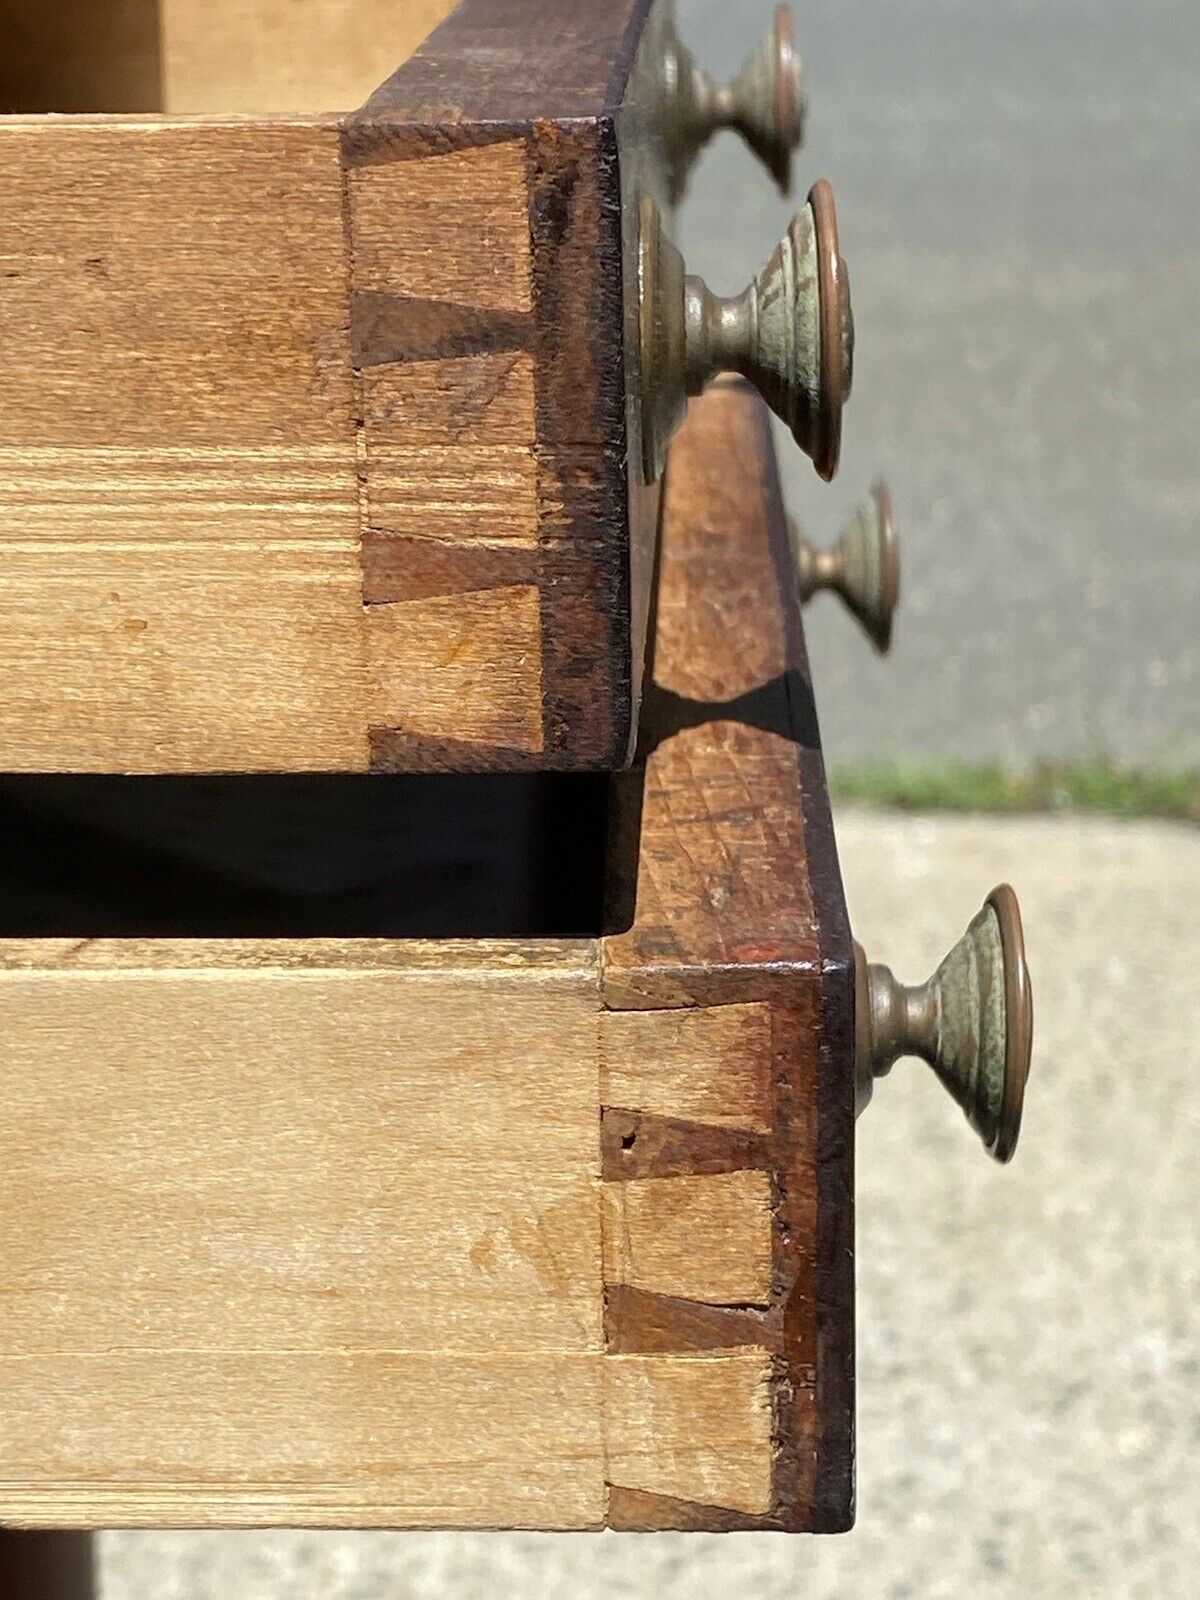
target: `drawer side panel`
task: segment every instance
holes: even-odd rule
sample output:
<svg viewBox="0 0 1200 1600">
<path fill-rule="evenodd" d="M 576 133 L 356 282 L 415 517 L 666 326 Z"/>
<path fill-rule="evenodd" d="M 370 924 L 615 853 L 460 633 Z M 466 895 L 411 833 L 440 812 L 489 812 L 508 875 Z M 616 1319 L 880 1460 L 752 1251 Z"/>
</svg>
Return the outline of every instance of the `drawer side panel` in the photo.
<svg viewBox="0 0 1200 1600">
<path fill-rule="evenodd" d="M 173 946 L 144 945 L 132 965 L 121 945 L 108 966 L 96 942 L 81 965 L 59 946 L 17 945 L 0 975 L 4 1120 L 0 1126 L 0 1275 L 6 1294 L 0 1337 L 0 1521 L 48 1525 L 247 1524 L 598 1526 L 603 1519 L 603 1340 L 600 1250 L 598 983 L 594 946 L 561 947 L 527 963 L 516 948 L 438 970 L 426 945 L 404 966 L 399 945 L 381 962 L 367 946 L 334 966 L 250 964 L 249 946 L 223 966 L 174 965 Z"/>
</svg>

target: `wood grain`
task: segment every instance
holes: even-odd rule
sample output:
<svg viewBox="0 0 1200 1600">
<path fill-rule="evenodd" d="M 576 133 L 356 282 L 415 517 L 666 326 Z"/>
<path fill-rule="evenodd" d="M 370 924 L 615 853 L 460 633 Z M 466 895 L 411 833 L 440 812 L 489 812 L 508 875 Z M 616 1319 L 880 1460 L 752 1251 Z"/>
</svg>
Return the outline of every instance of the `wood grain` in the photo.
<svg viewBox="0 0 1200 1600">
<path fill-rule="evenodd" d="M 765 1343 L 767 1313 L 764 1308 L 741 1306 L 728 1307 L 640 1289 L 624 1284 L 608 1283 L 605 1290 L 605 1332 L 609 1353 L 710 1353 L 717 1350 L 758 1347 Z"/>
<path fill-rule="evenodd" d="M 0 168 L 6 209 L 3 372 L 7 401 L 0 422 L 0 442 L 10 449 L 139 449 L 130 466 L 160 462 L 163 446 L 200 455 L 177 463 L 181 478 L 231 457 L 218 506 L 241 484 L 274 478 L 281 463 L 269 457 L 262 472 L 242 453 L 262 446 L 339 451 L 338 462 L 352 464 L 341 174 L 336 127 L 288 123 L 212 124 L 163 120 L 15 118 L 0 124 Z M 114 516 L 121 516 L 119 484 L 109 484 Z"/>
<path fill-rule="evenodd" d="M 733 1126 L 770 1133 L 774 1091 L 769 1077 L 770 1009 L 761 1003 L 659 1012 L 607 1012 L 602 1020 L 601 1041 L 603 1064 L 602 1092 L 606 1108 L 637 1108 L 641 1114 L 684 1119 L 719 1126 Z"/>
<path fill-rule="evenodd" d="M 7 1219 L 4 1282 L 20 1286 L 5 1323 L 5 1359 L 119 1347 L 131 1324 L 151 1348 L 537 1350 L 599 1344 L 599 1318 L 592 1285 L 598 1237 L 594 1084 L 572 1064 L 594 1058 L 594 976 L 586 965 L 558 973 L 376 971 L 370 968 L 301 972 L 151 969 L 0 973 L 0 1014 L 10 1041 L 4 1065 L 7 1127 L 20 1134 L 19 1148 L 6 1141 L 0 1205 Z M 473 1122 L 473 1161 L 447 1135 L 447 1119 Z M 470 1285 L 484 1276 L 487 1302 L 471 1307 Z M 173 1026 L 183 1015 L 203 1018 L 195 1032 Z M 545 1076 L 554 1055 L 563 1062 L 557 1086 Z M 428 1189 L 441 1196 L 436 1214 L 420 1203 Z M 540 1293 L 549 1274 L 557 1290 L 552 1306 Z M 136 1129 L 126 1166 L 113 1160 Z M 363 1250 L 371 1237 L 389 1241 L 384 1253 Z M 397 1075 L 395 1039 L 403 1039 L 403 1077 Z M 230 1188 L 239 1173 L 253 1174 L 253 1184 Z M 39 1248 L 46 1237 L 57 1241 L 53 1259 Z M 241 1260 L 236 1280 L 221 1270 Z"/>
<path fill-rule="evenodd" d="M 6 1034 L 0 1252 L 6 1296 L 0 1508 L 10 1521 L 155 1523 L 163 1520 L 581 1525 L 600 1521 L 604 1478 L 599 1426 L 602 1351 L 595 1037 L 598 979 L 593 945 L 524 953 L 475 947 L 456 965 L 431 948 L 394 946 L 381 966 L 370 949 L 343 946 L 334 965 L 248 965 L 219 946 L 99 944 L 81 961 L 59 943 L 20 946 L 0 976 L 0 1018 Z M 505 1455 L 517 1430 L 531 1456 L 516 1475 Z"/>
<path fill-rule="evenodd" d="M 532 291 L 525 138 L 517 137 L 406 159 L 359 161 L 347 169 L 347 183 L 355 245 L 355 293 L 415 298 L 429 307 L 444 303 L 480 311 L 530 311 Z M 404 152 L 402 140 L 391 146 L 396 155 Z"/>
<path fill-rule="evenodd" d="M 0 1265 L 9 1304 L 0 1345 L 0 1517 L 11 1525 L 601 1526 L 609 1483 L 760 1510 L 770 1482 L 769 1356 L 754 1345 L 688 1361 L 672 1351 L 605 1354 L 598 1157 L 600 968 L 596 945 L 425 945 L 7 941 L 0 948 L 0 1023 L 6 1035 L 0 1139 Z M 655 1245 L 655 1197 L 626 1197 L 635 1266 L 684 1243 L 697 1263 L 721 1235 L 711 1270 L 740 1293 L 771 1271 L 761 1175 L 755 1193 L 696 1195 L 697 1215 L 675 1214 Z"/>
<path fill-rule="evenodd" d="M 621 200 L 613 116 L 645 16 L 631 0 L 564 9 L 467 0 L 343 130 L 352 241 L 354 348 L 361 394 L 367 600 L 408 600 L 407 582 L 429 593 L 431 557 L 395 546 L 396 536 L 437 540 L 436 565 L 451 594 L 496 584 L 502 558 L 512 572 L 512 543 L 528 541 L 540 608 L 536 661 L 541 738 L 496 740 L 488 767 L 536 764 L 552 768 L 621 765 L 630 755 L 641 644 L 631 633 Z M 438 769 L 463 760 L 459 734 L 427 723 L 421 730 L 380 728 L 373 735 L 373 763 L 389 769 Z M 450 472 L 437 493 L 425 491 L 439 445 Z M 570 113 L 556 113 L 564 71 L 577 82 Z M 399 530 L 393 484 L 398 476 L 411 486 Z M 411 242 L 396 237 L 397 214 L 414 218 Z M 399 451 L 403 470 L 388 472 Z"/>
<path fill-rule="evenodd" d="M 774 1140 L 743 1124 L 713 1125 L 672 1116 L 660 1116 L 605 1107 L 601 1124 L 601 1155 L 604 1178 L 619 1183 L 645 1179 L 688 1178 L 706 1175 L 771 1171 L 775 1155 Z M 772 1058 L 768 1047 L 766 1063 Z"/>
<path fill-rule="evenodd" d="M 605 1420 L 608 1443 L 608 1471 L 613 1490 L 630 1489 L 762 1516 L 769 1510 L 771 1499 L 771 1367 L 764 1351 L 751 1349 L 692 1356 L 654 1355 L 610 1355 L 605 1364 Z"/>
<path fill-rule="evenodd" d="M 539 614 L 537 589 L 529 584 L 368 607 L 368 645 L 373 676 L 372 719 L 374 726 L 415 739 L 438 736 L 445 726 L 453 726 L 460 741 L 540 753 L 543 731 L 539 708 L 540 691 Z M 502 654 L 509 660 L 509 672 L 496 683 L 496 661 Z"/>
<path fill-rule="evenodd" d="M 455 0 L 157 0 L 161 15 L 164 110 L 174 113 L 247 114 L 342 112 L 355 108 L 452 8 Z"/>
<path fill-rule="evenodd" d="M 541 0 L 464 0 L 371 98 L 364 109 L 371 118 L 397 118 L 420 111 L 428 126 L 460 120 L 466 124 L 512 121 L 568 122 L 587 119 L 619 105 L 652 0 L 589 0 L 588 5 L 547 5 Z"/>
<path fill-rule="evenodd" d="M 251 1526 L 595 1528 L 603 1521 L 605 1472 L 601 1427 L 604 1357 L 591 1354 L 447 1356 L 416 1351 L 279 1353 L 256 1350 L 143 1352 L 133 1349 L 20 1361 L 5 1371 L 7 1481 L 0 1479 L 0 1503 L 10 1524 L 49 1523 L 63 1527 Z M 114 1441 L 119 1441 L 119 1472 L 112 1469 Z M 514 1470 L 514 1446 L 520 1440 L 521 1470 Z"/>
<path fill-rule="evenodd" d="M 717 1305 L 766 1304 L 772 1288 L 772 1196 L 769 1175 L 755 1171 L 735 1171 L 731 1173 L 630 1180 L 604 1186 L 604 1269 L 606 1286 L 623 1285 L 648 1292 Z"/>
<path fill-rule="evenodd" d="M 0 186 L 7 214 L 0 314 L 0 378 L 7 396 L 0 420 L 0 765 L 9 770 L 365 769 L 368 761 L 367 674 L 361 591 L 356 447 L 345 321 L 345 270 L 337 131 L 331 127 L 17 120 L 0 126 Z M 278 203 L 261 205 L 264 184 Z"/>
<path fill-rule="evenodd" d="M 484 767 L 619 768 L 631 755 L 641 691 L 660 493 L 628 468 L 639 460 L 635 275 L 629 271 L 634 191 L 666 192 L 660 146 L 642 118 L 626 116 L 641 47 L 651 38 L 649 0 L 600 0 L 588 5 L 545 5 L 536 0 L 465 0 L 342 129 L 351 229 L 353 336 L 362 417 L 366 599 L 397 602 L 432 594 L 435 580 L 455 594 L 533 579 L 539 596 L 540 740 L 496 735 L 490 752 L 452 727 L 378 728 L 372 732 L 372 765 L 379 770 L 439 770 L 465 761 Z M 460 480 L 421 500 L 436 446 L 445 445 Z M 406 483 L 418 486 L 401 507 L 387 489 L 389 458 L 401 449 Z M 400 213 L 421 219 L 416 245 L 396 237 Z M 514 546 L 536 528 L 534 560 L 520 565 Z M 499 667 L 524 683 L 533 657 Z M 429 399 L 413 434 L 412 407 L 430 393 L 455 399 Z M 422 533 L 437 540 L 433 553 L 415 546 Z M 484 501 L 469 533 L 464 510 Z M 459 404 L 467 379 L 477 387 Z"/>
</svg>

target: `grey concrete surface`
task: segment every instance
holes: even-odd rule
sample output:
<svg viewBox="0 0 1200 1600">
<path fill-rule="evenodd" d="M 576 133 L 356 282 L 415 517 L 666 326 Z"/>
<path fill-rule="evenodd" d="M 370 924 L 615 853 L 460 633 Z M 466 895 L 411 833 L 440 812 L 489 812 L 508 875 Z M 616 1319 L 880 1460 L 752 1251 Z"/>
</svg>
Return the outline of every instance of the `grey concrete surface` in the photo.
<svg viewBox="0 0 1200 1600">
<path fill-rule="evenodd" d="M 818 175 L 833 180 L 854 293 L 859 347 L 840 478 L 825 488 L 790 443 L 783 457 L 788 494 L 813 536 L 826 540 L 877 473 L 891 480 L 904 537 L 905 592 L 892 659 L 881 665 L 828 599 L 811 608 L 810 640 L 827 745 L 835 763 L 893 755 L 1031 761 L 1105 754 L 1130 762 L 1191 766 L 1200 758 L 1200 205 L 1200 7 L 1187 0 L 795 0 L 810 86 L 809 141 L 796 166 L 800 198 Z M 691 263 L 718 289 L 735 290 L 763 263 L 789 211 L 733 134 L 721 136 L 697 171 L 681 230 Z M 681 0 L 686 32 L 707 64 L 726 70 L 769 17 L 774 0 Z"/>
<path fill-rule="evenodd" d="M 1194 1600 L 1200 1568 L 1200 1176 L 1200 1034 L 1198 1015 L 1200 832 L 1162 824 L 1116 824 L 1065 818 L 1022 820 L 897 818 L 847 810 L 837 827 L 854 926 L 869 951 L 910 981 L 929 972 L 995 881 L 1010 877 L 1022 895 L 1035 993 L 1036 1048 L 1022 1144 L 1012 1168 L 994 1168 L 951 1103 L 919 1063 L 898 1065 L 859 1125 L 859 1526 L 846 1538 L 123 1534 L 102 1540 L 103 1600 L 560 1600 L 563 1595 L 631 1600 L 698 1600 L 714 1594 L 792 1600 Z"/>
</svg>

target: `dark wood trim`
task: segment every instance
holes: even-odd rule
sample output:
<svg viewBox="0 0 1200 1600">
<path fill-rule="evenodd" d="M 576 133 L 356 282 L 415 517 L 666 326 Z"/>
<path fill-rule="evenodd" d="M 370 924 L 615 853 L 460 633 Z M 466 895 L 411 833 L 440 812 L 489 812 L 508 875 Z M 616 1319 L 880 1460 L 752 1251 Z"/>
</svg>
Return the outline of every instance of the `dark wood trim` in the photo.
<svg viewBox="0 0 1200 1600">
<path fill-rule="evenodd" d="M 495 747 L 474 763 L 486 769 L 615 770 L 628 764 L 635 732 L 641 641 L 634 637 L 645 600 L 633 595 L 632 538 L 640 551 L 653 536 L 651 503 L 642 495 L 631 512 L 626 406 L 623 204 L 617 121 L 652 0 L 465 0 L 364 106 L 341 123 L 342 163 L 347 171 L 397 162 L 434 159 L 506 140 L 525 143 L 533 310 L 527 314 L 371 292 L 352 285 L 350 316 L 355 367 L 528 351 L 533 355 L 538 549 L 542 668 L 542 750 L 535 761 Z M 436 770 L 459 753 L 452 736 L 418 746 L 398 731 L 381 730 L 373 742 L 378 770 Z M 398 573 L 381 582 L 377 567 L 395 553 L 384 543 L 367 558 L 367 601 L 400 596 Z M 456 591 L 489 586 L 456 570 Z M 348 245 L 352 274 L 356 245 L 352 220 Z"/>
<path fill-rule="evenodd" d="M 614 111 L 620 103 L 652 0 L 476 0 L 465 0 L 370 98 L 358 115 L 362 118 L 422 122 L 502 123 L 594 119 Z"/>
<path fill-rule="evenodd" d="M 605 1332 L 607 1348 L 612 1353 L 678 1353 L 750 1346 L 762 1343 L 767 1336 L 767 1314 L 759 1309 L 715 1306 L 640 1290 L 624 1284 L 609 1286 L 605 1298 Z"/>
<path fill-rule="evenodd" d="M 725 1173 L 749 1170 L 772 1171 L 774 1151 L 774 1137 L 739 1128 L 718 1126 L 669 1117 L 647 1115 L 638 1111 L 605 1107 L 601 1124 L 601 1167 L 604 1180 L 615 1181 Z"/>
<path fill-rule="evenodd" d="M 466 549 L 462 544 L 366 529 L 362 547 L 364 603 L 370 605 L 396 603 L 430 597 L 536 583 L 538 579 L 536 553 L 519 544 Z"/>
<path fill-rule="evenodd" d="M 602 1143 L 605 1178 L 618 1182 L 629 1160 L 653 1175 L 690 1171 L 765 1168 L 772 1174 L 775 1202 L 775 1272 L 770 1304 L 757 1323 L 758 1339 L 776 1360 L 774 1506 L 755 1526 L 826 1532 L 847 1528 L 853 1518 L 853 956 L 822 765 L 816 717 L 769 422 L 763 405 L 742 385 L 722 384 L 700 399 L 674 444 L 664 509 L 653 680 L 647 689 L 639 749 L 640 795 L 631 802 L 636 774 L 617 781 L 619 827 L 609 874 L 628 914 L 634 860 L 638 876 L 631 925 L 603 940 L 603 993 L 610 1009 L 639 1010 L 765 1002 L 770 1008 L 774 1114 L 771 1137 L 639 1117 L 637 1107 L 610 1107 L 604 1114 Z M 614 1491 L 613 1526 L 746 1526 L 719 1508 L 636 1504 Z M 609 1339 L 670 1338 L 672 1308 L 647 1309 L 609 1288 Z M 688 1338 L 701 1338 L 714 1307 L 687 1307 Z"/>
<path fill-rule="evenodd" d="M 610 1492 L 608 1525 L 613 1531 L 630 1532 L 679 1531 L 684 1532 L 723 1532 L 762 1531 L 762 1519 L 732 1510 L 624 1488 L 612 1488 Z"/>
<path fill-rule="evenodd" d="M 529 313 L 489 310 L 444 301 L 372 291 L 359 291 L 352 295 L 350 307 L 351 348 L 355 366 L 361 368 L 407 361 L 434 361 L 529 350 L 533 323 Z"/>
<path fill-rule="evenodd" d="M 770 417 L 759 412 L 763 456 L 768 465 L 762 479 L 780 607 L 796 664 L 787 677 L 789 727 L 800 751 L 800 793 L 804 816 L 807 872 L 819 936 L 821 967 L 820 1049 L 817 1103 L 818 1273 L 821 1290 L 816 1302 L 817 1340 L 825 1358 L 817 1366 L 817 1402 L 822 1434 L 817 1466 L 814 1517 L 826 1532 L 844 1531 L 853 1525 L 855 1502 L 855 1100 L 853 1076 L 855 996 L 854 944 L 840 869 L 814 695 Z"/>
</svg>

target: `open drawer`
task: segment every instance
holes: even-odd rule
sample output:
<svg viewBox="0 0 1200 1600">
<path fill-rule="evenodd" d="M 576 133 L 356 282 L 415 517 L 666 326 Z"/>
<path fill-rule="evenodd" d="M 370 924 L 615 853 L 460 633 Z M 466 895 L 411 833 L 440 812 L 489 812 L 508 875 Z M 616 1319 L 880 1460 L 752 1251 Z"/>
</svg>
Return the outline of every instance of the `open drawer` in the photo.
<svg viewBox="0 0 1200 1600">
<path fill-rule="evenodd" d="M 0 944 L 0 1213 L 5 1315 L 0 1326 L 0 1523 L 60 1526 L 290 1524 L 413 1527 L 842 1529 L 852 1518 L 854 971 L 776 475 L 762 406 L 740 386 L 705 396 L 678 438 L 668 485 L 642 763 L 611 781 L 607 926 L 577 940 L 303 941 L 3 940 Z M 599 834 L 572 840 L 563 871 L 602 847 Z"/>
<path fill-rule="evenodd" d="M 397 0 L 0 0 L 0 210 L 0 771 L 185 772 L 619 769 L 635 744 L 664 445 L 684 404 L 682 267 L 669 242 L 671 207 L 696 147 L 722 118 L 739 122 L 782 176 L 801 121 L 796 59 L 786 27 L 750 63 L 749 102 L 698 103 L 665 0 Z M 825 407 L 843 343 L 826 338 L 841 302 L 816 271 L 837 274 L 836 233 L 808 206 L 782 251 L 813 256 L 786 347 L 804 342 Z M 809 389 L 771 373 L 770 391 L 800 430 L 811 421 Z M 760 360 L 714 347 L 708 367 Z M 690 350 L 687 385 L 704 363 Z"/>
</svg>

